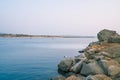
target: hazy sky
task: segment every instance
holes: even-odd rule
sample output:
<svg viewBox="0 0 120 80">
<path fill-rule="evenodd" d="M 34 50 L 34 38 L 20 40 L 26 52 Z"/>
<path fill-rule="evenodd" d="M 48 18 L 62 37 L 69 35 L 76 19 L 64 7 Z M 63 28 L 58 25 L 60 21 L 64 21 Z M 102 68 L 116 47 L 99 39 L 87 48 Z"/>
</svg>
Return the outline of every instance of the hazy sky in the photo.
<svg viewBox="0 0 120 80">
<path fill-rule="evenodd" d="M 100 30 L 105 28 L 107 29 L 111 29 L 116 30 L 119 34 L 120 32 L 120 0 L 0 0 L 0 32 L 11 33 L 16 33 L 35 34 L 50 34 L 55 35 L 53 34 L 62 35 L 96 35 L 96 33 Z"/>
</svg>

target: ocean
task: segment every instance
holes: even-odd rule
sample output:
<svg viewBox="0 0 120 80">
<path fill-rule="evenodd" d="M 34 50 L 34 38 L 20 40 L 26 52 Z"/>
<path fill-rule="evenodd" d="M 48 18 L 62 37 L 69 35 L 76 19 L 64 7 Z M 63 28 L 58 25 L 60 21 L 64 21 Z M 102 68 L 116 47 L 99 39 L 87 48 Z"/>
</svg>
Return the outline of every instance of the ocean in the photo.
<svg viewBox="0 0 120 80">
<path fill-rule="evenodd" d="M 0 80 L 49 80 L 50 78 L 50 77 L 58 75 L 57 68 L 58 63 L 64 58 L 64 56 L 70 57 L 78 55 L 80 55 L 80 53 L 78 53 L 78 51 L 85 48 L 91 42 L 93 42 L 97 40 L 96 38 L 0 38 Z"/>
</svg>

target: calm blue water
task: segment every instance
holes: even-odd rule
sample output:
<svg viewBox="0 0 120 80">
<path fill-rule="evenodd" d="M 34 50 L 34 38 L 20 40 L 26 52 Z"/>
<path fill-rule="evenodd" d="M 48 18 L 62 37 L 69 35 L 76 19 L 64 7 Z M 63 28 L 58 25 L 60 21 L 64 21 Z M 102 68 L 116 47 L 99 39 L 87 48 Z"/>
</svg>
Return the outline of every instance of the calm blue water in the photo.
<svg viewBox="0 0 120 80">
<path fill-rule="evenodd" d="M 89 43 L 96 40 L 95 38 L 58 38 L 31 38 L 33 39 L 27 38 L 0 38 L 0 80 L 49 80 L 51 76 L 54 76 L 58 74 L 57 71 L 57 65 L 59 62 L 63 57 L 64 56 L 70 56 L 79 55 L 78 50 L 85 48 Z"/>
</svg>

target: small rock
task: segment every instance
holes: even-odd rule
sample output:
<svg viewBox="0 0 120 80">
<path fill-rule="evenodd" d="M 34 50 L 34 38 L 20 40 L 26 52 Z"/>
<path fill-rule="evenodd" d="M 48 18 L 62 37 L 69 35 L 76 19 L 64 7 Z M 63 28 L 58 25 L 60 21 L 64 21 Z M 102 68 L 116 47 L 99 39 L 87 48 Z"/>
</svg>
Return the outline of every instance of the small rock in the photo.
<svg viewBox="0 0 120 80">
<path fill-rule="evenodd" d="M 81 50 L 77 52 L 81 53 L 84 53 L 86 51 L 84 50 Z"/>
</svg>

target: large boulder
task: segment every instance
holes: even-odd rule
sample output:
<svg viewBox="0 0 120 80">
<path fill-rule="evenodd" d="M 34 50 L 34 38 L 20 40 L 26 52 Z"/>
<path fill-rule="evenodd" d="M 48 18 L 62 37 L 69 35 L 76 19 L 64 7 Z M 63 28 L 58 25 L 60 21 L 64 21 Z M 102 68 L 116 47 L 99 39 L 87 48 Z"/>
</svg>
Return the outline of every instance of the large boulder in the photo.
<svg viewBox="0 0 120 80">
<path fill-rule="evenodd" d="M 112 80 L 112 79 L 103 74 L 98 74 L 96 75 L 90 75 L 85 79 L 88 80 Z"/>
<path fill-rule="evenodd" d="M 108 41 L 109 38 L 113 36 L 118 35 L 116 32 L 117 31 L 113 31 L 105 29 L 101 31 L 97 34 L 97 36 L 100 42 L 101 41 Z"/>
<path fill-rule="evenodd" d="M 117 61 L 113 60 L 100 60 L 99 63 L 105 72 L 106 75 L 113 77 L 116 77 L 119 73 L 120 75 L 120 65 Z"/>
<path fill-rule="evenodd" d="M 91 74 L 95 75 L 96 74 L 103 74 L 104 72 L 97 62 L 96 61 L 92 61 L 89 63 L 85 63 L 84 61 L 80 74 L 87 76 Z"/>
<path fill-rule="evenodd" d="M 66 58 L 62 60 L 61 60 L 59 64 L 58 65 L 58 69 L 64 72 L 69 72 L 69 71 L 73 64 L 74 60 L 73 58 Z"/>
</svg>

